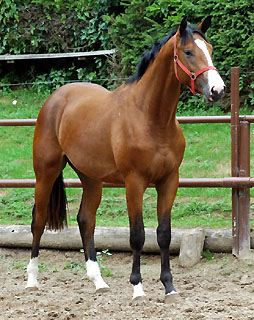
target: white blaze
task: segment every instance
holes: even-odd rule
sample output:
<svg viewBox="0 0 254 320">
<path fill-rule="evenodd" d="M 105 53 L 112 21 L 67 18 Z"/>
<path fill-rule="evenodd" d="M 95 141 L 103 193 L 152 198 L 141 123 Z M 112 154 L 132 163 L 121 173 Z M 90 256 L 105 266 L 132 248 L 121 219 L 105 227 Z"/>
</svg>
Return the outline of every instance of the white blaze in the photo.
<svg viewBox="0 0 254 320">
<path fill-rule="evenodd" d="M 225 85 L 222 79 L 216 70 L 208 70 L 208 83 L 210 91 L 214 86 L 218 91 L 224 90 Z M 207 60 L 208 66 L 213 66 L 213 63 L 210 55 L 205 42 L 204 41 L 200 39 L 196 39 L 195 42 L 198 47 L 202 50 Z"/>
</svg>

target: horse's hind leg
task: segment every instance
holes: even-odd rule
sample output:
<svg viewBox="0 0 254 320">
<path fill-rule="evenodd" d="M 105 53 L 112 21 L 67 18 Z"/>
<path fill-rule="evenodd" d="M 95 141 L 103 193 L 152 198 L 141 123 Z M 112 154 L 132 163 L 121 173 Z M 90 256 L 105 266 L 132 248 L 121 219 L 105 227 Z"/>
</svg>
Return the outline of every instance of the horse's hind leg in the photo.
<svg viewBox="0 0 254 320">
<path fill-rule="evenodd" d="M 96 292 L 101 292 L 109 290 L 109 286 L 106 284 L 102 278 L 98 263 L 96 257 L 96 251 L 94 245 L 94 232 L 96 220 L 96 212 L 100 203 L 101 199 L 102 191 L 102 183 L 91 179 L 76 170 L 75 170 L 78 174 L 83 186 L 83 192 L 82 199 L 77 219 L 79 227 L 83 245 L 86 262 L 87 275 L 89 279 L 93 282 L 96 288 Z"/>
<path fill-rule="evenodd" d="M 44 230 L 48 217 L 48 207 L 49 201 L 53 186 L 56 180 L 62 179 L 61 171 L 65 165 L 64 159 L 60 155 L 50 162 L 45 160 L 46 161 L 38 161 L 34 158 L 36 178 L 35 193 L 35 205 L 33 209 L 33 218 L 31 226 L 31 230 L 33 235 L 32 249 L 31 258 L 29 263 L 27 269 L 28 278 L 26 288 L 37 288 L 38 286 L 37 278 L 38 272 L 38 262 L 39 248 L 40 240 Z"/>
</svg>

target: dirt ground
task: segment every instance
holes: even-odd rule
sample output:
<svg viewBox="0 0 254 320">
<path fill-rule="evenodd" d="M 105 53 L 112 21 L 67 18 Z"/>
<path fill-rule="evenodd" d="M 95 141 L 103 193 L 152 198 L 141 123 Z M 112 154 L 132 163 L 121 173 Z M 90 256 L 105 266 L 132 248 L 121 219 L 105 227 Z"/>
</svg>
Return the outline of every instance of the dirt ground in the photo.
<svg viewBox="0 0 254 320">
<path fill-rule="evenodd" d="M 137 319 L 200 319 L 223 320 L 228 319 L 247 320 L 254 319 L 254 261 L 239 261 L 230 255 L 222 254 L 210 255 L 195 266 L 189 269 L 179 268 L 177 256 L 172 259 L 172 269 L 174 277 L 174 283 L 180 294 L 179 302 L 169 305 L 163 304 L 164 290 L 159 280 L 160 264 L 160 259 L 158 255 L 143 255 L 142 262 L 143 288 L 147 295 L 145 300 L 136 304 L 131 303 L 132 287 L 129 283 L 129 278 L 131 267 L 131 253 L 114 253 L 110 255 L 105 253 L 100 256 L 100 263 L 103 267 L 103 273 L 107 275 L 104 279 L 112 287 L 110 292 L 102 294 L 96 294 L 92 283 L 86 278 L 85 273 L 82 253 L 75 251 L 69 251 L 41 250 L 39 262 L 39 275 L 40 289 L 36 291 L 25 291 L 26 277 L 26 266 L 29 260 L 30 251 L 19 249 L 2 249 L 0 251 L 0 281 L 1 285 L 0 296 L 0 320 L 15 319 L 58 319 L 62 320 L 73 319 L 110 319 L 114 320 Z"/>
</svg>

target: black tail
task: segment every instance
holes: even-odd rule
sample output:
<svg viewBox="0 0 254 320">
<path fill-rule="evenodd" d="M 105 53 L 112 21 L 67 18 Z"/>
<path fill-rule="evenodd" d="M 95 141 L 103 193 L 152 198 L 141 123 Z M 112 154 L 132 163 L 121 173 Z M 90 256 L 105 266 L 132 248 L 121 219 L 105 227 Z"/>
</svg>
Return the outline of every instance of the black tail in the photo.
<svg viewBox="0 0 254 320">
<path fill-rule="evenodd" d="M 66 197 L 64 185 L 62 171 L 54 183 L 51 193 L 47 211 L 47 224 L 49 229 L 52 230 L 63 229 L 66 225 L 67 227 L 66 201 Z"/>
</svg>

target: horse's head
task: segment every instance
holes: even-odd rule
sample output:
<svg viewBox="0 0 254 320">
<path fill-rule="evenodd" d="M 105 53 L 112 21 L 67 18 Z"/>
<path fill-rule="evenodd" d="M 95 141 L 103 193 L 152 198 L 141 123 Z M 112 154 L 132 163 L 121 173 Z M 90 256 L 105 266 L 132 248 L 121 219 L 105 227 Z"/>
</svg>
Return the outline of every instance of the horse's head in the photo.
<svg viewBox="0 0 254 320">
<path fill-rule="evenodd" d="M 223 95 L 225 91 L 225 85 L 217 70 L 213 65 L 212 58 L 212 45 L 206 40 L 205 33 L 209 27 L 212 19 L 208 16 L 201 24 L 196 27 L 191 26 L 187 26 L 187 20 L 183 19 L 174 37 L 174 60 L 176 76 L 180 82 L 186 85 L 195 95 L 197 91 L 205 96 L 206 100 L 214 102 L 220 99 Z"/>
</svg>

